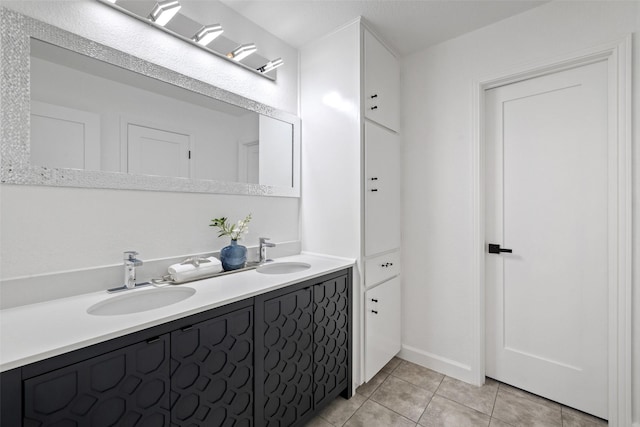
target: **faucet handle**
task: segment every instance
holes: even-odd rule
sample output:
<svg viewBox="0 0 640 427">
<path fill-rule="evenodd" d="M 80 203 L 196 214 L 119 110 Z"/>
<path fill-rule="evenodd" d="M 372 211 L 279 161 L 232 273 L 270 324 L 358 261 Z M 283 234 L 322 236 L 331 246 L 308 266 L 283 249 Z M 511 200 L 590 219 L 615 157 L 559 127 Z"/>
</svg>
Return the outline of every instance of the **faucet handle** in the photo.
<svg viewBox="0 0 640 427">
<path fill-rule="evenodd" d="M 139 253 L 136 251 L 126 251 L 122 254 L 124 255 L 124 260 L 127 261 L 134 261 Z"/>
<path fill-rule="evenodd" d="M 270 238 L 264 237 L 259 237 L 259 243 L 261 244 L 266 243 L 266 241 L 270 240 Z"/>
</svg>

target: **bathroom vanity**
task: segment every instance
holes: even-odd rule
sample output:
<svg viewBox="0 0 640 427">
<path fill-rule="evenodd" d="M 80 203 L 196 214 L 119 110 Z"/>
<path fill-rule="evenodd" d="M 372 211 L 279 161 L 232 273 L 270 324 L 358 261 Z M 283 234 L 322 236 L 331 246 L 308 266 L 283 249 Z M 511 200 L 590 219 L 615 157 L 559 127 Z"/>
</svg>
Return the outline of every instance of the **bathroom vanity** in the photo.
<svg viewBox="0 0 640 427">
<path fill-rule="evenodd" d="M 98 301 L 115 297 L 97 293 L 3 310 L 1 394 L 1 424 L 8 426 L 52 425 L 61 422 L 73 425 L 167 426 L 171 425 L 302 426 L 338 395 L 352 396 L 352 274 L 350 261 L 303 255 L 289 257 L 313 266 L 306 271 L 277 275 L 251 271 L 179 285 L 195 289 L 193 296 L 174 304 L 140 313 L 121 315 L 88 315 L 87 308 Z M 163 291 L 141 289 L 130 292 Z"/>
<path fill-rule="evenodd" d="M 283 261 L 308 264 L 310 268 L 300 271 L 258 269 L 159 289 L 149 287 L 130 290 L 116 296 L 90 290 L 103 289 L 109 268 L 89 268 L 84 281 L 53 282 L 36 275 L 45 290 L 61 286 L 61 295 L 74 295 L 67 289 L 82 289 L 82 294 L 0 310 L 0 426 L 68 425 L 171 426 L 301 426 L 338 395 L 351 396 L 353 343 L 352 260 L 298 254 Z M 12 100 L 2 107 L 0 183 L 18 185 L 188 193 L 289 198 L 300 198 L 300 119 L 293 115 L 5 8 L 0 8 L 2 54 L 12 60 L 0 61 L 2 98 Z M 61 132 L 51 132 L 48 126 L 63 130 L 71 122 L 88 131 L 74 132 L 72 157 L 51 146 L 71 141 Z M 163 146 L 180 147 L 176 155 L 142 145 L 149 137 Z M 82 247 L 88 251 L 105 243 L 98 239 Z M 15 294 L 28 294 L 30 288 L 14 284 Z M 80 80 L 91 93 L 73 90 Z M 185 235 L 200 229 L 180 224 Z M 283 209 L 298 214 L 297 202 Z M 136 213 L 149 215 L 147 205 Z M 110 90 L 125 87 L 121 93 Z"/>
</svg>

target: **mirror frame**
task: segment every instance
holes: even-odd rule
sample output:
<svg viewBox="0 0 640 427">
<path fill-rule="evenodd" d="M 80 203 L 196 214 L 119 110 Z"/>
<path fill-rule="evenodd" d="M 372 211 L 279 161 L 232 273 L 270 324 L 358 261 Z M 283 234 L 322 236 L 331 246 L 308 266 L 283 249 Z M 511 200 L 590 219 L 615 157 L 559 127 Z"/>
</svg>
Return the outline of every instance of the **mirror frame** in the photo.
<svg viewBox="0 0 640 427">
<path fill-rule="evenodd" d="M 294 115 L 241 96 L 80 36 L 0 6 L 0 72 L 2 76 L 0 83 L 0 172 L 0 183 L 88 188 L 160 191 L 290 197 L 300 197 L 300 119 Z M 267 116 L 292 124 L 293 130 L 293 186 L 287 187 L 197 179 L 127 174 L 129 173 L 43 167 L 30 164 L 30 43 L 31 37 L 116 66 Z"/>
</svg>

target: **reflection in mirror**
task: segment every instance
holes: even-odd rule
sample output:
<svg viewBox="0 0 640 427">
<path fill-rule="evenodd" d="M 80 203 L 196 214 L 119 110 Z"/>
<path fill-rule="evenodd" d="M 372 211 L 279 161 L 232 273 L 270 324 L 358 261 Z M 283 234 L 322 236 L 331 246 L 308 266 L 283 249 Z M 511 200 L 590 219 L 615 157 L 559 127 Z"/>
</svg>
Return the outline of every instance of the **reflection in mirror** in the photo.
<svg viewBox="0 0 640 427">
<path fill-rule="evenodd" d="M 294 184 L 294 130 L 292 124 L 203 95 L 36 39 L 31 38 L 31 112 L 30 157 L 32 165 L 53 168 L 75 169 L 267 185 L 291 188 Z"/>
</svg>

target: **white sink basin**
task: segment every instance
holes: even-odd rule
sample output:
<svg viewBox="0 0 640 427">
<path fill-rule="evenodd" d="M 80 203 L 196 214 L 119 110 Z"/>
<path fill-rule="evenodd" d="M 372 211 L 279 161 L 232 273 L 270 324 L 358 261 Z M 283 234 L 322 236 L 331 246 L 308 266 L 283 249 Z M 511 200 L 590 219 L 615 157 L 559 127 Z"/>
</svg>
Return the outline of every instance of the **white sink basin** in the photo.
<svg viewBox="0 0 640 427">
<path fill-rule="evenodd" d="M 188 298 L 196 293 L 195 289 L 188 287 L 167 287 L 163 288 L 149 289 L 138 291 L 125 291 L 131 293 L 113 297 L 95 304 L 87 309 L 87 314 L 103 316 L 128 314 L 146 311 L 170 305 L 179 302 Z"/>
<path fill-rule="evenodd" d="M 257 272 L 265 274 L 286 274 L 303 271 L 310 268 L 310 264 L 305 263 L 301 262 L 275 262 L 273 263 L 264 264 L 256 268 Z"/>
</svg>

